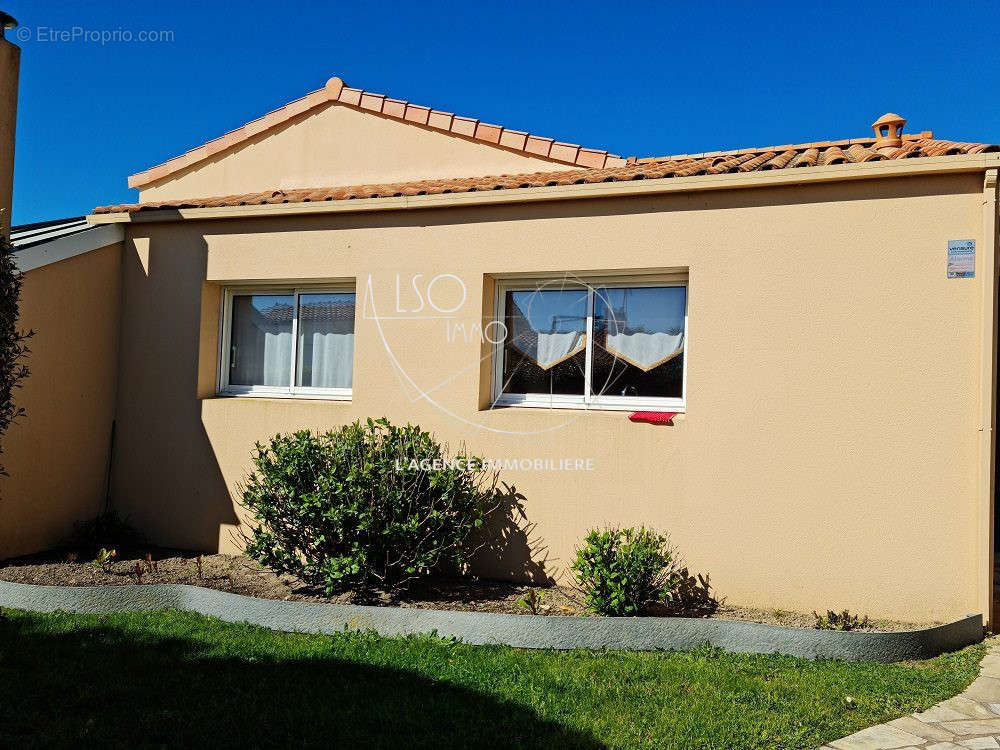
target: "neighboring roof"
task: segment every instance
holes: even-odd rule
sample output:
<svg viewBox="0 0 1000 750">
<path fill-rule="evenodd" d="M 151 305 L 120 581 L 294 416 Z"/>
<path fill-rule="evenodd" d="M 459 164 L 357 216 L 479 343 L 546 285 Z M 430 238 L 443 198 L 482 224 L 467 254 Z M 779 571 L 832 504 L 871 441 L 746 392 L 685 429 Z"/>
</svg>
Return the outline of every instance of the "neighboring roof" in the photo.
<svg viewBox="0 0 1000 750">
<path fill-rule="evenodd" d="M 295 117 L 330 102 L 336 102 L 360 111 L 367 111 L 405 123 L 459 136 L 497 147 L 568 165 L 599 168 L 617 166 L 625 163 L 625 159 L 603 150 L 588 148 L 488 123 L 380 94 L 346 86 L 340 78 L 334 77 L 321 89 L 312 92 L 243 126 L 173 159 L 128 177 L 128 187 L 142 187 L 171 175 L 276 127 Z"/>
<path fill-rule="evenodd" d="M 15 252 L 55 239 L 91 229 L 84 216 L 80 216 L 15 226 L 11 228 L 11 241 L 14 246 Z"/>
<path fill-rule="evenodd" d="M 874 138 L 809 143 L 634 160 L 622 166 L 601 169 L 595 168 L 496 176 L 422 180 L 396 183 L 281 190 L 235 195 L 105 206 L 94 209 L 94 213 L 133 213 L 150 210 L 311 202 L 500 190 L 593 183 L 753 172 L 951 155 L 970 155 L 1000 151 L 1000 145 L 958 142 L 931 138 L 929 131 L 918 135 L 903 135 L 901 147 L 876 147 Z"/>
<path fill-rule="evenodd" d="M 122 241 L 124 234 L 122 229 L 113 225 L 89 225 L 84 217 L 73 217 L 11 227 L 11 238 L 15 260 L 19 269 L 25 272 Z"/>
</svg>

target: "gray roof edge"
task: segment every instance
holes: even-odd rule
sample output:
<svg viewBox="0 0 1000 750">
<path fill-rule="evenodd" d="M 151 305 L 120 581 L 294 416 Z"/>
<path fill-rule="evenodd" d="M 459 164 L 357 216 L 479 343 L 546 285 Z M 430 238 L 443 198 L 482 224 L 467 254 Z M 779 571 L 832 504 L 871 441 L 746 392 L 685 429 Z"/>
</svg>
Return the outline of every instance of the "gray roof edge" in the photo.
<svg viewBox="0 0 1000 750">
<path fill-rule="evenodd" d="M 30 230 L 26 233 L 23 228 L 12 229 L 11 238 L 14 249 L 14 259 L 20 271 L 26 272 L 102 248 L 124 240 L 124 229 L 119 225 L 108 224 L 100 225 L 82 225 L 77 220 L 67 224 L 49 227 L 47 231 Z"/>
</svg>

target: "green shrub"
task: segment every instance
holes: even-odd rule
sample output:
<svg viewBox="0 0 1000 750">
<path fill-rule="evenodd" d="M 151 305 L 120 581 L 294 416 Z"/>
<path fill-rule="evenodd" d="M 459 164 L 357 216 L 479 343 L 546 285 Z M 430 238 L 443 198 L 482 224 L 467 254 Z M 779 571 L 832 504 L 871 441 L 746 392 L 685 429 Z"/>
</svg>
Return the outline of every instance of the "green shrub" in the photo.
<svg viewBox="0 0 1000 750">
<path fill-rule="evenodd" d="M 13 248 L 8 239 L 0 231 L 0 437 L 4 436 L 10 425 L 25 415 L 25 410 L 16 404 L 14 398 L 15 390 L 29 374 L 25 360 L 29 353 L 26 342 L 33 332 L 21 330 L 18 326 L 20 297 L 22 286 L 22 274 L 18 271 L 13 255 Z M 0 465 L 0 477 L 7 474 Z"/>
<path fill-rule="evenodd" d="M 265 445 L 257 444 L 253 460 L 256 468 L 244 485 L 242 503 L 254 516 L 246 539 L 248 556 L 276 570 L 291 573 L 331 594 L 351 589 L 362 591 L 401 589 L 408 581 L 445 566 L 463 566 L 475 550 L 470 538 L 498 505 L 497 476 L 485 470 L 480 459 L 461 454 L 450 460 L 445 450 L 430 434 L 415 426 L 396 427 L 384 419 L 368 419 L 322 434 L 305 431 L 275 436 Z"/>
<path fill-rule="evenodd" d="M 667 536 L 642 528 L 613 528 L 589 531 L 582 546 L 576 550 L 576 558 L 571 567 L 588 607 L 598 614 L 614 616 L 633 616 L 643 614 L 652 603 L 672 601 L 683 581 L 682 569 Z"/>
</svg>

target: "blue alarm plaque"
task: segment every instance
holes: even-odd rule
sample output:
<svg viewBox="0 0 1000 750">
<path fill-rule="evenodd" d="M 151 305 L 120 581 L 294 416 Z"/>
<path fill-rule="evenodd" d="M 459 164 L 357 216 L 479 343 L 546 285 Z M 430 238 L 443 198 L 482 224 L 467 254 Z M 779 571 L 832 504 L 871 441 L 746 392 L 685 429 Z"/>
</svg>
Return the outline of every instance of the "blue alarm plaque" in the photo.
<svg viewBox="0 0 1000 750">
<path fill-rule="evenodd" d="M 975 278 L 975 240 L 949 240 L 947 248 L 947 278 Z"/>
</svg>

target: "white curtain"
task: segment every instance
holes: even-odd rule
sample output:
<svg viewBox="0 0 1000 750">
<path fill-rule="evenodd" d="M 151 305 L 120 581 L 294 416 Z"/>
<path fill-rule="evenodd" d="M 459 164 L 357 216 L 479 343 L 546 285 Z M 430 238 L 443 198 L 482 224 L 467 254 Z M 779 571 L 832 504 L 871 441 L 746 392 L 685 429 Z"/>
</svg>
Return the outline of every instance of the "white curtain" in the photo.
<svg viewBox="0 0 1000 750">
<path fill-rule="evenodd" d="M 605 349 L 619 358 L 644 371 L 648 371 L 662 364 L 676 356 L 683 350 L 683 333 L 654 332 L 614 333 L 609 332 L 606 338 Z"/>
<path fill-rule="evenodd" d="M 230 356 L 230 383 L 236 385 L 255 385 L 285 387 L 290 383 L 291 350 L 292 346 L 290 305 L 275 305 L 263 311 L 253 307 L 250 297 L 235 297 L 232 333 L 233 346 Z"/>
<path fill-rule="evenodd" d="M 514 307 L 511 317 L 512 328 L 510 342 L 519 352 L 544 370 L 548 370 L 584 349 L 586 344 L 586 334 L 581 331 L 555 332 L 546 333 L 535 330 L 527 319 L 520 312 L 519 308 Z"/>
<path fill-rule="evenodd" d="M 290 369 L 292 336 L 290 331 L 272 332 L 267 330 L 264 334 L 264 344 L 261 356 L 262 362 L 262 385 L 288 386 L 290 378 Z"/>
<path fill-rule="evenodd" d="M 310 387 L 337 388 L 348 388 L 352 387 L 354 341 L 353 319 L 319 320 L 299 319 L 299 342 L 297 370 L 298 374 L 298 385 Z"/>
<path fill-rule="evenodd" d="M 292 338 L 291 331 L 270 330 L 254 327 L 250 330 L 234 331 L 235 344 L 232 355 L 230 382 L 234 384 L 272 386 L 284 387 L 289 385 L 290 377 L 291 351 Z"/>
</svg>

